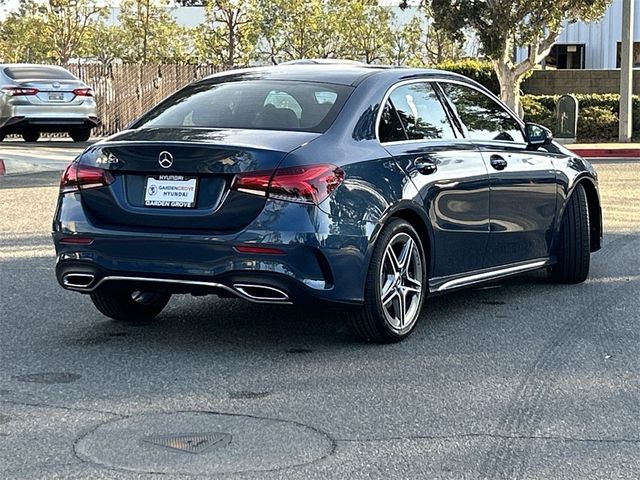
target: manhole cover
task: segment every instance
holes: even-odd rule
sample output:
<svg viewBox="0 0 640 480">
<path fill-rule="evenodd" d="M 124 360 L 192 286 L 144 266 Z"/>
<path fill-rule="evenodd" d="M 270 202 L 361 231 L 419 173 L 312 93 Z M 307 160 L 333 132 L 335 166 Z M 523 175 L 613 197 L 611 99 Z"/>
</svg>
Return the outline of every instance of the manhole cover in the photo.
<svg viewBox="0 0 640 480">
<path fill-rule="evenodd" d="M 333 441 L 323 432 L 298 423 L 243 415 L 222 414 L 205 412 L 177 412 L 134 416 L 105 423 L 76 441 L 76 455 L 83 460 L 108 467 L 142 473 L 197 475 L 208 476 L 234 473 L 268 471 L 307 464 L 330 455 L 334 448 Z M 167 432 L 197 432 L 168 435 Z"/>
<path fill-rule="evenodd" d="M 37 373 L 14 376 L 13 378 L 21 382 L 49 384 L 71 383 L 81 378 L 81 375 L 73 373 L 63 372 L 47 372 L 45 373 Z"/>
<path fill-rule="evenodd" d="M 219 448 L 227 445 L 231 442 L 232 436 L 226 433 L 192 433 L 194 434 L 171 435 L 158 435 L 143 437 L 142 440 L 148 443 L 188 453 L 199 454 L 214 447 Z"/>
</svg>

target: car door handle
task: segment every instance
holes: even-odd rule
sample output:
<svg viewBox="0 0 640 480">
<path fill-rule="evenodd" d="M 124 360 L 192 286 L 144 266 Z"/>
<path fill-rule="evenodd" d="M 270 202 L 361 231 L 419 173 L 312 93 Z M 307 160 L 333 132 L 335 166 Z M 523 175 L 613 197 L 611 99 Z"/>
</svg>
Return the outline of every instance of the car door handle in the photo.
<svg viewBox="0 0 640 480">
<path fill-rule="evenodd" d="M 431 174 L 437 171 L 437 167 L 436 163 L 432 160 L 428 159 L 424 157 L 418 157 L 413 160 L 414 165 L 419 173 L 426 175 Z"/>
<path fill-rule="evenodd" d="M 490 158 L 490 162 L 492 167 L 496 170 L 503 170 L 507 167 L 508 163 L 504 158 L 499 155 L 492 155 Z"/>
</svg>

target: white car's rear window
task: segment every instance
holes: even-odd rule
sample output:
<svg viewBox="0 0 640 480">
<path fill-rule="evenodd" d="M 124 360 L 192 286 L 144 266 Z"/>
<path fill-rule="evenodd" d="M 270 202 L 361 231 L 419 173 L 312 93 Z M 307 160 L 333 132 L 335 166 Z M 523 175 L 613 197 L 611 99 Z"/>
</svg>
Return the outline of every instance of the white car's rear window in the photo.
<svg viewBox="0 0 640 480">
<path fill-rule="evenodd" d="M 47 66 L 15 66 L 11 67 L 6 67 L 3 72 L 10 78 L 16 80 L 75 80 L 76 78 L 68 71 L 62 68 Z"/>
</svg>

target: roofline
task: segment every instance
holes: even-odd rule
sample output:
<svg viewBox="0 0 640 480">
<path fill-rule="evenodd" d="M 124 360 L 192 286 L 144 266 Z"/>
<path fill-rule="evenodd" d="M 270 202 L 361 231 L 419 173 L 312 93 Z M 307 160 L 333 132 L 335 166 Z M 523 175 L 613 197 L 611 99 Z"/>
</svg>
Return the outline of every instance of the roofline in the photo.
<svg viewBox="0 0 640 480">
<path fill-rule="evenodd" d="M 358 85 L 361 81 L 370 76 L 381 72 L 391 70 L 398 67 L 378 65 L 347 63 L 338 62 L 334 63 L 319 63 L 297 64 L 286 64 L 257 66 L 228 70 L 217 72 L 192 82 L 197 84 L 211 79 L 222 78 L 236 74 L 249 74 L 253 72 L 272 71 L 276 71 L 280 68 L 294 70 L 298 69 L 305 70 L 316 68 L 323 70 L 328 70 L 337 69 L 355 72 L 360 71 L 363 73 L 350 83 L 345 83 L 329 82 L 318 80 L 321 83 L 330 83 L 354 86 Z"/>
<path fill-rule="evenodd" d="M 425 80 L 434 79 L 450 79 L 474 86 L 491 95 L 495 96 L 490 90 L 478 82 L 463 75 L 446 70 L 423 68 L 413 68 L 382 65 L 331 63 L 305 64 L 262 66 L 251 67 L 239 69 L 221 71 L 194 81 L 193 84 L 205 83 L 210 80 L 219 79 L 239 74 L 249 74 L 269 71 L 276 72 L 280 69 L 307 71 L 314 69 L 330 72 L 335 70 L 354 73 L 352 79 L 343 82 L 319 79 L 315 80 L 311 79 L 297 80 L 293 77 L 293 81 L 306 82 L 315 82 L 356 87 L 369 78 L 376 76 L 385 76 L 389 82 L 393 83 L 406 80 L 424 78 Z M 286 78 L 277 78 L 272 81 L 286 81 Z"/>
</svg>

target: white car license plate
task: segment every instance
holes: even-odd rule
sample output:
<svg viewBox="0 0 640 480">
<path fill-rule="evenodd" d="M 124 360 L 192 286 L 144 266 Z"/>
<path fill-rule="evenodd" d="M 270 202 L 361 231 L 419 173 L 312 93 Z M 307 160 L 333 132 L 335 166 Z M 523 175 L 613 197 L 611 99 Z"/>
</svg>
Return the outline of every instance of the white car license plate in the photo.
<svg viewBox="0 0 640 480">
<path fill-rule="evenodd" d="M 64 94 L 62 93 L 49 93 L 48 96 L 48 100 L 51 101 L 64 101 Z"/>
<path fill-rule="evenodd" d="M 179 175 L 159 175 L 155 176 L 147 176 L 145 184 L 145 196 L 144 198 L 145 206 L 152 207 L 194 208 L 196 203 L 197 185 L 198 181 L 197 177 L 187 177 Z"/>
</svg>

